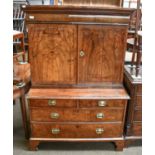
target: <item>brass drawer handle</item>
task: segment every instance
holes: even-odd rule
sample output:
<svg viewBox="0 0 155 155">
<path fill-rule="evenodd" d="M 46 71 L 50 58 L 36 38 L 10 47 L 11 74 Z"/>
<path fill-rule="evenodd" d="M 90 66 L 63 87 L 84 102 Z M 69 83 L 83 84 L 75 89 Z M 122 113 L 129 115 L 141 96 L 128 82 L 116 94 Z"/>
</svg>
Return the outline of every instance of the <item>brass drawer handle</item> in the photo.
<svg viewBox="0 0 155 155">
<path fill-rule="evenodd" d="M 99 107 L 103 107 L 107 105 L 106 101 L 98 101 L 98 105 Z"/>
<path fill-rule="evenodd" d="M 58 119 L 59 117 L 59 113 L 51 113 L 51 118 L 54 119 Z"/>
<path fill-rule="evenodd" d="M 82 58 L 85 54 L 84 51 L 80 51 L 80 55 Z"/>
<path fill-rule="evenodd" d="M 29 19 L 32 19 L 32 21 L 35 17 L 31 15 L 30 14 Z"/>
<path fill-rule="evenodd" d="M 58 128 L 54 128 L 51 130 L 52 134 L 59 134 L 60 133 L 60 129 Z"/>
<path fill-rule="evenodd" d="M 96 118 L 101 119 L 104 117 L 104 113 L 97 113 Z"/>
<path fill-rule="evenodd" d="M 96 134 L 98 134 L 98 135 L 103 133 L 104 131 L 104 129 L 102 128 L 97 128 L 96 130 Z"/>
<path fill-rule="evenodd" d="M 48 103 L 49 106 L 55 106 L 56 104 L 56 100 L 49 100 Z"/>
</svg>

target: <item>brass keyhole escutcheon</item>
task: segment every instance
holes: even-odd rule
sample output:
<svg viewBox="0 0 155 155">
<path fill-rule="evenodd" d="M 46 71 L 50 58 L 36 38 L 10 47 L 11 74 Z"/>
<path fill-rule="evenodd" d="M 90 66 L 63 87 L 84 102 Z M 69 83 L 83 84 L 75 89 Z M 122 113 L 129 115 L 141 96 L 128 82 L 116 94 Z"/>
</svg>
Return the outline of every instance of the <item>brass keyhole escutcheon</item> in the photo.
<svg viewBox="0 0 155 155">
<path fill-rule="evenodd" d="M 85 55 L 84 51 L 81 50 L 80 52 L 80 56 L 83 57 Z"/>
</svg>

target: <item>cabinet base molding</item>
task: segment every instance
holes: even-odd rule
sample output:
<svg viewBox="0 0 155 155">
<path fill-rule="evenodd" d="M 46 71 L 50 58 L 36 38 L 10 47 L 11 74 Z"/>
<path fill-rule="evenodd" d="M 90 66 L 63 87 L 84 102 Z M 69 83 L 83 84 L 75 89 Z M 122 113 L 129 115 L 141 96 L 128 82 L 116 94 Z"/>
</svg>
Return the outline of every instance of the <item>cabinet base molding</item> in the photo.
<svg viewBox="0 0 155 155">
<path fill-rule="evenodd" d="M 123 151 L 124 145 L 125 147 L 125 142 L 123 137 L 119 137 L 121 138 L 30 138 L 29 140 L 28 147 L 30 151 L 37 151 L 38 149 L 39 144 L 42 142 L 113 142 L 115 145 L 116 151 Z"/>
</svg>

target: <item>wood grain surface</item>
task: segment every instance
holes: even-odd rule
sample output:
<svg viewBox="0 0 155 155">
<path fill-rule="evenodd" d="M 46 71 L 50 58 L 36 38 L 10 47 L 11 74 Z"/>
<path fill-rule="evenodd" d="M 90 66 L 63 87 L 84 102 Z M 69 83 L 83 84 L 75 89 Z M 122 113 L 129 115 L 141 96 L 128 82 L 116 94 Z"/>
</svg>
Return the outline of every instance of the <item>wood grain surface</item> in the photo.
<svg viewBox="0 0 155 155">
<path fill-rule="evenodd" d="M 57 100 L 50 98 L 52 99 L 47 100 L 49 99 L 30 99 L 28 100 L 29 104 L 29 107 L 68 107 L 66 108 L 73 107 L 77 107 L 77 100 Z M 55 105 L 50 105 L 49 102 L 54 100 L 55 101 Z"/>
<path fill-rule="evenodd" d="M 54 108 L 43 107 L 39 108 L 31 108 L 30 111 L 31 121 L 49 122 L 122 122 L 124 117 L 124 109 L 118 108 L 113 108 L 95 109 L 87 109 L 67 108 Z M 56 113 L 60 116 L 57 118 L 53 118 L 50 116 L 54 113 Z M 97 118 L 97 114 L 103 114 L 103 118 Z"/>
<path fill-rule="evenodd" d="M 133 141 L 142 138 L 142 80 L 140 77 L 137 81 L 137 79 L 132 77 L 133 73 L 135 70 L 136 69 L 131 69 L 131 67 L 127 66 L 125 66 L 124 79 L 124 84 L 129 94 L 130 94 L 131 100 L 128 101 L 127 111 L 126 120 L 126 125 L 125 138 L 129 139 Z"/>
<path fill-rule="evenodd" d="M 56 124 L 38 123 L 33 123 L 31 124 L 32 132 L 32 137 L 39 138 L 76 138 L 98 138 L 121 137 L 122 135 L 122 124 L 118 123 L 110 124 L 80 124 L 76 125 L 72 124 L 68 125 L 64 124 Z M 96 134 L 96 129 L 98 128 L 103 128 L 104 130 L 105 131 L 101 134 L 100 135 Z M 52 134 L 51 130 L 57 128 L 55 129 L 60 129 L 60 133 L 58 134 Z"/>
<path fill-rule="evenodd" d="M 78 41 L 79 45 L 78 48 L 78 52 L 82 51 L 86 54 L 82 57 L 78 54 L 79 55 L 78 68 L 79 68 L 78 73 L 78 81 L 82 83 L 86 83 L 91 82 L 89 83 L 106 82 L 121 83 L 123 79 L 123 75 L 125 50 L 126 34 L 127 29 L 123 27 L 122 28 L 118 26 L 114 27 L 106 26 L 98 26 L 80 25 L 78 31 Z"/>
<path fill-rule="evenodd" d="M 72 25 L 62 25 L 52 24 L 53 25 L 44 24 L 32 25 L 29 25 L 29 31 L 28 35 L 29 41 L 29 57 L 31 65 L 32 81 L 32 83 L 39 83 L 46 84 L 53 83 L 72 84 L 76 82 L 76 68 L 77 40 L 77 30 L 76 26 Z"/>
<path fill-rule="evenodd" d="M 130 98 L 129 97 L 127 93 L 124 88 L 80 88 L 65 88 L 67 89 L 61 88 L 62 89 L 56 88 L 55 89 L 49 88 L 31 88 L 28 94 L 27 93 L 27 98 L 34 99 L 70 99 L 91 99 L 93 100 L 98 99 L 96 100 L 105 99 L 122 99 L 126 100 Z"/>
</svg>

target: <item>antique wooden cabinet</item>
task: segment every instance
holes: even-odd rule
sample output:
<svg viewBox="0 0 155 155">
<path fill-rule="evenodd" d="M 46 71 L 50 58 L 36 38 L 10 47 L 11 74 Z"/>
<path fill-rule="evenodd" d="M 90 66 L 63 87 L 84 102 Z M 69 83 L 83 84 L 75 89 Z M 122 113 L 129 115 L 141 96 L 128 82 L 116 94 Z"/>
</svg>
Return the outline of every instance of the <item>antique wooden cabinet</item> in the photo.
<svg viewBox="0 0 155 155">
<path fill-rule="evenodd" d="M 27 96 L 30 114 L 30 133 L 29 146 L 31 150 L 35 150 L 41 141 L 78 141 L 82 142 L 89 141 L 108 141 L 115 142 L 117 150 L 122 150 L 124 146 L 124 126 L 127 102 L 129 97 L 123 86 L 124 57 L 125 53 L 127 32 L 130 15 L 133 10 L 129 9 L 115 8 L 70 7 L 65 6 L 28 6 L 24 9 L 26 13 L 26 20 L 28 32 L 29 48 L 29 60 L 31 64 L 32 82 L 32 87 Z"/>
<path fill-rule="evenodd" d="M 140 69 L 140 73 L 138 77 L 134 76 L 136 75 L 136 69 L 134 68 L 132 69 L 130 65 L 126 65 L 128 66 L 125 66 L 124 77 L 124 84 L 131 98 L 128 102 L 126 119 L 125 128 L 125 135 L 126 145 L 127 145 L 133 141 L 142 138 L 142 76 L 141 67 Z"/>
</svg>

